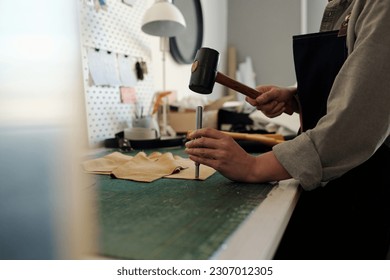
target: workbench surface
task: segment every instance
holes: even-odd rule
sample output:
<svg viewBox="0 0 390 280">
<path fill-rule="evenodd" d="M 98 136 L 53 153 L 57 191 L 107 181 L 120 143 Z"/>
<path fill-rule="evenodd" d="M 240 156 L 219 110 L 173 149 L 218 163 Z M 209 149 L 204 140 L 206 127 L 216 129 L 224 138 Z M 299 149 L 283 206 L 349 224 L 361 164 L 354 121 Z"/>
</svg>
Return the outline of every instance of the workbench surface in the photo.
<svg viewBox="0 0 390 280">
<path fill-rule="evenodd" d="M 232 182 L 217 172 L 205 181 L 174 179 L 160 179 L 151 183 L 144 183 L 110 178 L 108 175 L 93 175 L 98 198 L 98 213 L 100 254 L 105 257 L 120 259 L 269 259 L 273 256 L 298 197 L 297 184 L 293 181 L 283 181 L 278 184 L 248 184 Z M 185 156 L 182 148 L 168 150 L 176 155 Z"/>
</svg>

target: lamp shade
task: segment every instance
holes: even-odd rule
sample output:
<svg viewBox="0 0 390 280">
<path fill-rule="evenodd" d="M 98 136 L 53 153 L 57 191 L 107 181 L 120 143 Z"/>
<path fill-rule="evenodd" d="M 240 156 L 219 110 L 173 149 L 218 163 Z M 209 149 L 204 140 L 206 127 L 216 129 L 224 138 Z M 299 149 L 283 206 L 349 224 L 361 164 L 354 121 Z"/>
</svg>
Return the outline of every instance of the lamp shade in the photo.
<svg viewBox="0 0 390 280">
<path fill-rule="evenodd" d="M 141 29 L 146 33 L 150 35 L 162 37 L 172 37 L 177 35 L 185 29 L 186 27 L 185 19 L 179 9 L 169 1 L 160 1 L 155 2 L 146 12 L 144 16 L 142 21 L 142 25 Z"/>
</svg>

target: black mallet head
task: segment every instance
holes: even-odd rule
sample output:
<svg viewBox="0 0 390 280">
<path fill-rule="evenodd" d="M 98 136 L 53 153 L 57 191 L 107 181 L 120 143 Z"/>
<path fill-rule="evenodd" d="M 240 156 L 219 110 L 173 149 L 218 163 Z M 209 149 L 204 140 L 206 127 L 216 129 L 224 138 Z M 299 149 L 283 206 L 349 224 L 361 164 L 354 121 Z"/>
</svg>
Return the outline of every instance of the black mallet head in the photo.
<svg viewBox="0 0 390 280">
<path fill-rule="evenodd" d="M 216 81 L 217 72 L 217 68 L 219 60 L 219 52 L 213 49 L 209 48 L 202 48 L 197 51 L 194 61 L 192 65 L 189 87 L 192 91 L 203 94 L 209 94 L 212 92 L 214 85 Z"/>
</svg>

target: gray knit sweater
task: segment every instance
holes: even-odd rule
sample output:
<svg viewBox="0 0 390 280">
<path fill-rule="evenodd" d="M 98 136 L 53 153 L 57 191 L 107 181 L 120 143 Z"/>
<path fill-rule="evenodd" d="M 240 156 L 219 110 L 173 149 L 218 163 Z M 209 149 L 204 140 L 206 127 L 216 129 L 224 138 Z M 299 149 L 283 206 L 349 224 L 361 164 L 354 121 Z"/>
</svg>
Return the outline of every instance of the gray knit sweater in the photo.
<svg viewBox="0 0 390 280">
<path fill-rule="evenodd" d="M 324 185 L 331 180 L 339 177 L 351 169 L 363 163 L 383 144 L 390 145 L 390 0 L 334 0 L 329 2 L 325 10 L 321 27 L 321 31 L 338 30 L 346 17 L 350 12 L 350 17 L 347 32 L 347 44 L 349 55 L 336 78 L 330 93 L 327 104 L 327 113 L 318 123 L 316 127 L 301 134 L 294 139 L 275 146 L 273 150 L 277 158 L 294 179 L 298 179 L 303 188 L 309 190 Z"/>
</svg>

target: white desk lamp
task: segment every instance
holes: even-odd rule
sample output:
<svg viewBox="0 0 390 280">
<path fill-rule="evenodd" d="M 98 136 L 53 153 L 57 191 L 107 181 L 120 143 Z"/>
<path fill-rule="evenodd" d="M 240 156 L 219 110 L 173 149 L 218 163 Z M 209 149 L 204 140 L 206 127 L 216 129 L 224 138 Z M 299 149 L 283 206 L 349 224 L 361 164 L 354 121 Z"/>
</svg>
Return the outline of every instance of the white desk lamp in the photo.
<svg viewBox="0 0 390 280">
<path fill-rule="evenodd" d="M 169 50 L 169 37 L 173 37 L 179 34 L 185 30 L 186 26 L 185 20 L 183 15 L 177 7 L 173 4 L 171 0 L 156 0 L 154 4 L 146 11 L 142 21 L 142 31 L 147 34 L 160 37 L 160 49 L 162 53 L 163 75 L 163 91 L 166 91 L 166 54 Z M 163 105 L 163 119 L 162 134 L 167 135 L 167 111 L 166 104 Z M 164 103 L 167 103 L 166 98 L 164 98 Z"/>
</svg>

